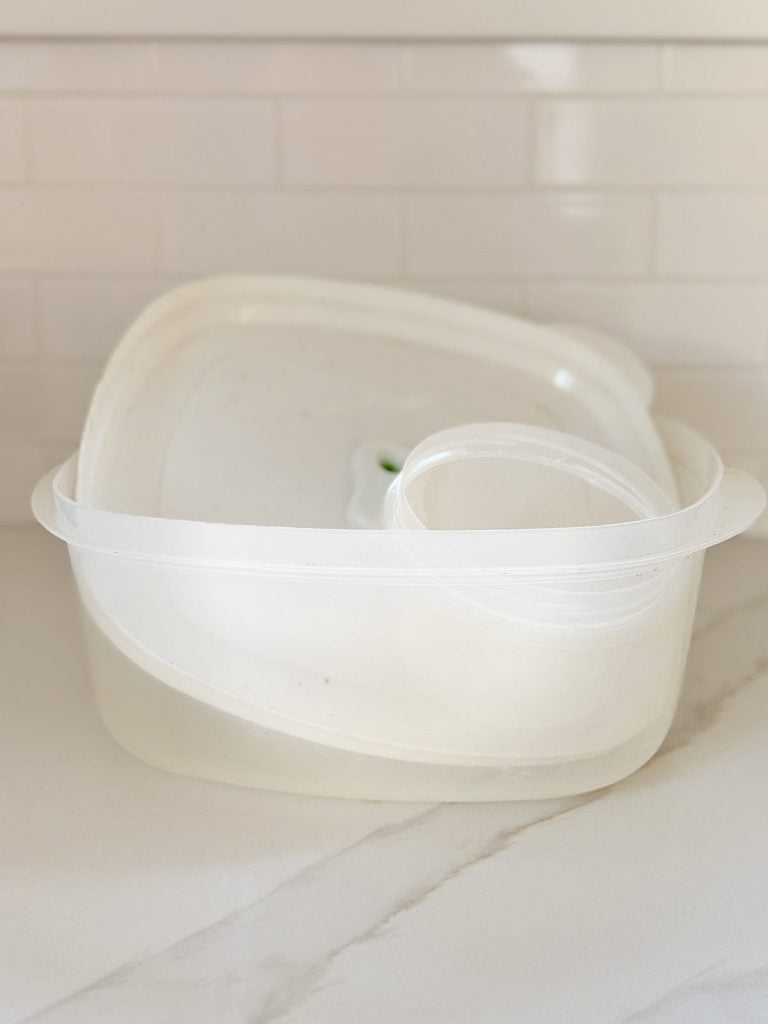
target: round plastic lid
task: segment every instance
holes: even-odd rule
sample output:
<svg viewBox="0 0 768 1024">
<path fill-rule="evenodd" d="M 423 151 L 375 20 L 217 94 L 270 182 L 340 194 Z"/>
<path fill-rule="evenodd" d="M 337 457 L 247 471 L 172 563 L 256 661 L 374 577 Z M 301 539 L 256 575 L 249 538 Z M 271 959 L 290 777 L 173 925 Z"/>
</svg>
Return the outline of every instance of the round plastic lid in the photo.
<svg viewBox="0 0 768 1024">
<path fill-rule="evenodd" d="M 644 472 L 622 457 L 573 435 L 525 424 L 484 423 L 458 426 L 435 434 L 421 442 L 409 455 L 389 489 L 384 510 L 385 526 L 396 529 L 476 530 L 584 527 L 649 518 L 673 511 L 672 499 Z"/>
</svg>

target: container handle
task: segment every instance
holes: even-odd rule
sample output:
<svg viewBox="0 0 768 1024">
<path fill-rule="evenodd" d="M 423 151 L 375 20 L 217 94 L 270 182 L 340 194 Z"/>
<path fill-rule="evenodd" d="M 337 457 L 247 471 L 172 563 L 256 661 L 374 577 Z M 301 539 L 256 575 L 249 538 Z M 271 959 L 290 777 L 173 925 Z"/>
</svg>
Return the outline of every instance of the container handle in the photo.
<svg viewBox="0 0 768 1024">
<path fill-rule="evenodd" d="M 711 527 L 711 539 L 704 546 L 709 547 L 723 542 L 741 533 L 750 526 L 766 507 L 766 494 L 761 484 L 753 477 L 744 471 L 725 467 L 720 490 L 720 505 L 718 514 Z"/>
<path fill-rule="evenodd" d="M 36 485 L 31 496 L 30 504 L 35 518 L 43 527 L 55 536 L 67 540 L 66 536 L 62 531 L 57 519 L 56 506 L 54 494 L 54 480 L 61 467 L 55 467 L 43 476 Z"/>
</svg>

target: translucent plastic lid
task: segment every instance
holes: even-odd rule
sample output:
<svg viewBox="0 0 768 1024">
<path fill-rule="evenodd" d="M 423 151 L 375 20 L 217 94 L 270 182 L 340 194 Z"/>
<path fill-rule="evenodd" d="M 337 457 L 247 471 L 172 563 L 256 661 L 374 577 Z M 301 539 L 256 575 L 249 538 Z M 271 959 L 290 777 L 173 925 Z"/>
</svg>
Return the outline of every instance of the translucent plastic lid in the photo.
<svg viewBox="0 0 768 1024">
<path fill-rule="evenodd" d="M 525 424 L 484 423 L 455 426 L 423 440 L 408 456 L 388 491 L 383 508 L 384 526 L 397 529 L 461 530 L 568 528 L 612 524 L 662 515 L 675 509 L 670 497 L 644 472 L 622 457 L 573 435 Z"/>
<path fill-rule="evenodd" d="M 344 527 L 354 453 L 362 444 L 382 436 L 408 451 L 425 437 L 458 422 L 517 421 L 564 431 L 610 449 L 637 464 L 673 498 L 675 488 L 666 453 L 636 385 L 610 360 L 571 336 L 505 316 L 408 292 L 328 281 L 258 277 L 205 281 L 175 290 L 151 306 L 129 330 L 107 365 L 87 417 L 80 450 L 76 495 L 80 503 L 108 510 L 179 519 L 279 527 Z"/>
</svg>

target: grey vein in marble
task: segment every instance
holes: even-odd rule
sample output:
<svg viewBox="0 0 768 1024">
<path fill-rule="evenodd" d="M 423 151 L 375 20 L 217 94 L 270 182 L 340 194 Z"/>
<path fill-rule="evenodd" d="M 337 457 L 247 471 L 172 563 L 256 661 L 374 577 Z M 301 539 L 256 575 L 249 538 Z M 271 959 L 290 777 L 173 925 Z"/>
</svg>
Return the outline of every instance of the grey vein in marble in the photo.
<svg viewBox="0 0 768 1024">
<path fill-rule="evenodd" d="M 290 878 L 257 902 L 159 952 L 119 970 L 29 1019 L 41 1024 L 332 1024 L 339 1021 L 495 1024 L 512 1019 L 524 1024 L 695 1024 L 768 1020 L 765 964 L 768 960 L 768 920 L 764 924 L 768 877 L 763 862 L 768 829 L 761 812 L 768 761 L 764 732 L 768 709 L 768 596 L 765 592 L 768 546 L 743 544 L 713 552 L 679 714 L 662 754 L 626 783 L 574 800 L 534 804 L 442 805 L 383 828 Z M 575 867 L 594 895 L 593 903 L 568 882 Z M 476 947 L 481 954 L 466 975 L 467 952 Z M 545 960 L 530 959 L 547 935 Z M 561 904 L 549 905 L 548 886 L 561 893 Z M 511 893 L 516 913 L 505 915 Z"/>
<path fill-rule="evenodd" d="M 768 1018 L 768 966 L 761 965 L 753 970 L 744 972 L 721 971 L 722 961 L 697 974 L 692 978 L 676 986 L 649 1004 L 621 1020 L 620 1024 L 726 1024 L 764 1024 Z"/>
<path fill-rule="evenodd" d="M 600 793 L 566 800 L 521 804 L 437 805 L 400 825 L 384 827 L 341 853 L 311 867 L 257 903 L 152 956 L 116 972 L 29 1019 L 29 1024 L 101 1024 L 118 1011 L 143 1024 L 177 1021 L 187 1024 L 272 1024 L 312 992 L 335 957 L 353 945 L 373 939 L 399 915 L 415 907 L 444 884 L 476 864 L 503 851 L 519 835 L 599 797 Z"/>
</svg>

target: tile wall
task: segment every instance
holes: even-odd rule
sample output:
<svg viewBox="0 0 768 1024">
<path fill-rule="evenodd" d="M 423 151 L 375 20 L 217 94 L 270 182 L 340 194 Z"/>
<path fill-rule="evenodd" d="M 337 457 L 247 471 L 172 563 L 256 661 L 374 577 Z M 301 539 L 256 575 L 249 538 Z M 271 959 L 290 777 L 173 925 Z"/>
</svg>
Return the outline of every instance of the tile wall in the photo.
<svg viewBox="0 0 768 1024">
<path fill-rule="evenodd" d="M 660 405 L 700 425 L 741 464 L 768 469 L 768 45 L 482 44 L 360 44 L 5 42 L 0 42 L 0 495 L 0 520 L 26 519 L 28 493 L 37 475 L 72 448 L 98 368 L 126 324 L 154 295 L 180 279 L 224 271 L 292 271 L 405 284 L 542 319 L 582 323 L 616 333 L 658 366 Z"/>
</svg>

